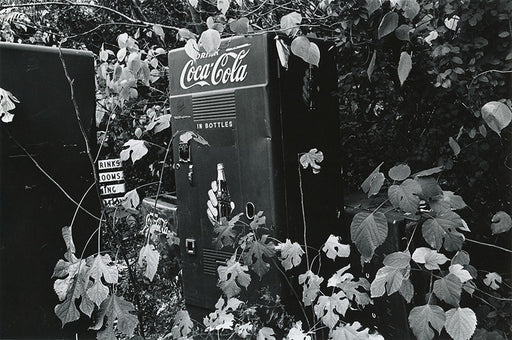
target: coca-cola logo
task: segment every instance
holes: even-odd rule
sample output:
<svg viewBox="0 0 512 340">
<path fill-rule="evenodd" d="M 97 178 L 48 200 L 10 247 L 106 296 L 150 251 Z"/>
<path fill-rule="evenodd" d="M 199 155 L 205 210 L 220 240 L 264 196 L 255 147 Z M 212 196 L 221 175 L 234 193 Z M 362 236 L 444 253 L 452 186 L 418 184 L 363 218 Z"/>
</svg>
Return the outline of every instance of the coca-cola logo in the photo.
<svg viewBox="0 0 512 340">
<path fill-rule="evenodd" d="M 180 84 L 181 88 L 186 89 L 192 88 L 194 86 L 213 86 L 221 84 L 234 83 L 242 82 L 247 77 L 247 64 L 243 63 L 244 58 L 248 55 L 250 49 L 234 52 L 227 52 L 220 55 L 214 62 L 203 64 L 198 64 L 191 60 L 186 63 L 181 73 L 180 80 Z"/>
</svg>

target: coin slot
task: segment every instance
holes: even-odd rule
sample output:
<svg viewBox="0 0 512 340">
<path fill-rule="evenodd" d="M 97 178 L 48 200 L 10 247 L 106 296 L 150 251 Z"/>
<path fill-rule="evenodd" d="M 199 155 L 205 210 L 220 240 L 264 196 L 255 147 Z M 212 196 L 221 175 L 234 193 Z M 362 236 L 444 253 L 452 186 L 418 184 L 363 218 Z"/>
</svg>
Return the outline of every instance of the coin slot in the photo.
<svg viewBox="0 0 512 340">
<path fill-rule="evenodd" d="M 245 210 L 245 214 L 247 218 L 251 220 L 254 218 L 255 212 L 255 206 L 252 202 L 248 202 L 246 205 Z"/>
</svg>

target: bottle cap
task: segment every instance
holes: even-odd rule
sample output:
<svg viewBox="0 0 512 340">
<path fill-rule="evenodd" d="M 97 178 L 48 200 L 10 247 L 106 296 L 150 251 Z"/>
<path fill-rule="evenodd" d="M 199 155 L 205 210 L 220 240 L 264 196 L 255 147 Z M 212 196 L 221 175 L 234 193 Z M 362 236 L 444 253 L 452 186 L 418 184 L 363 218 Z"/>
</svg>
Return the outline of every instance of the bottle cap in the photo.
<svg viewBox="0 0 512 340">
<path fill-rule="evenodd" d="M 223 163 L 218 163 L 217 166 L 217 170 L 223 170 L 224 168 L 224 167 Z"/>
</svg>

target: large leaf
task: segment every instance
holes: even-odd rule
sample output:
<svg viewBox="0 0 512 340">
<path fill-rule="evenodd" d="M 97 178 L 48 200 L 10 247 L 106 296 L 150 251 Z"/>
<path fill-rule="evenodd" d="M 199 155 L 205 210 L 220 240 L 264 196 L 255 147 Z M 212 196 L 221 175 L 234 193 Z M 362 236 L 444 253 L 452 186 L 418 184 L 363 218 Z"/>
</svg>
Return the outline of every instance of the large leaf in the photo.
<svg viewBox="0 0 512 340">
<path fill-rule="evenodd" d="M 380 39 L 385 36 L 391 33 L 397 28 L 398 24 L 398 20 L 399 16 L 396 12 L 387 12 L 383 17 L 379 25 L 378 30 L 378 39 Z"/>
<path fill-rule="evenodd" d="M 387 220 L 384 214 L 380 212 L 373 213 L 359 212 L 354 217 L 350 227 L 352 240 L 365 260 L 370 260 L 373 256 L 375 249 L 385 241 L 388 231 Z"/>
<path fill-rule="evenodd" d="M 225 15 L 229 8 L 230 4 L 230 0 L 217 0 L 217 9 L 219 10 Z"/>
<path fill-rule="evenodd" d="M 215 248 L 220 249 L 226 246 L 230 246 L 234 244 L 234 239 L 236 234 L 233 228 L 240 218 L 240 217 L 242 213 L 235 215 L 230 221 L 224 221 L 215 225 L 214 230 L 217 235 L 212 241 Z"/>
<path fill-rule="evenodd" d="M 130 337 L 131 337 L 138 323 L 138 318 L 130 312 L 134 311 L 134 307 L 132 303 L 125 300 L 121 297 L 114 295 L 112 295 L 102 303 L 98 313 L 96 323 L 89 329 L 97 330 L 101 329 L 105 323 L 108 330 L 113 328 L 114 323 L 117 319 L 117 327 L 118 331 Z M 107 321 L 105 322 L 105 317 L 107 318 Z"/>
<path fill-rule="evenodd" d="M 263 235 L 260 240 L 256 240 L 249 244 L 247 251 L 244 254 L 244 259 L 245 263 L 251 267 L 261 279 L 264 274 L 268 272 L 270 265 L 263 260 L 263 255 L 270 259 L 275 254 L 274 245 L 272 241 L 267 241 L 267 235 Z"/>
<path fill-rule="evenodd" d="M 509 125 L 512 120 L 512 112 L 509 107 L 505 104 L 501 102 L 496 101 L 492 101 L 485 104 L 481 109 L 482 117 L 489 127 L 498 134 L 500 135 L 501 131 L 502 130 Z"/>
<path fill-rule="evenodd" d="M 304 252 L 300 245 L 296 242 L 292 243 L 289 239 L 286 239 L 286 242 L 278 244 L 274 249 L 280 252 L 280 257 L 281 263 L 285 270 L 289 270 L 296 266 L 298 266 L 301 262 L 301 258 Z"/>
<path fill-rule="evenodd" d="M 474 332 L 476 328 L 477 323 L 477 319 L 475 313 L 469 308 L 459 308 L 461 307 L 451 309 L 446 312 L 446 317 L 445 328 L 448 334 L 455 340 L 466 340 L 470 339 Z"/>
<path fill-rule="evenodd" d="M 282 39 L 277 38 L 276 41 L 276 47 L 281 65 L 285 68 L 288 69 L 288 63 L 290 52 L 289 46 L 285 44 Z"/>
<path fill-rule="evenodd" d="M 203 47 L 206 52 L 210 55 L 211 55 L 217 52 L 220 46 L 221 42 L 220 33 L 216 30 L 210 28 L 204 31 L 203 31 L 200 37 L 199 41 L 199 45 Z"/>
<path fill-rule="evenodd" d="M 192 330 L 194 326 L 193 322 L 190 317 L 188 311 L 182 310 L 177 312 L 174 318 L 174 323 L 171 332 L 173 339 L 178 339 L 185 338 L 189 335 Z"/>
<path fill-rule="evenodd" d="M 383 295 L 387 292 L 388 296 L 400 290 L 404 279 L 404 269 L 390 267 L 388 266 L 384 266 L 377 271 L 375 279 L 372 281 L 370 289 L 371 297 L 379 297 Z"/>
<path fill-rule="evenodd" d="M 401 53 L 397 71 L 401 86 L 403 84 L 408 77 L 410 72 L 412 68 L 412 61 L 411 56 L 405 51 Z"/>
<path fill-rule="evenodd" d="M 244 35 L 242 34 L 247 34 L 249 31 L 249 19 L 245 17 L 242 17 L 237 20 L 230 23 L 230 27 L 231 31 L 237 34 Z"/>
<path fill-rule="evenodd" d="M 339 237 L 331 234 L 328 239 L 325 243 L 322 249 L 326 254 L 327 257 L 335 261 L 336 257 L 348 257 L 350 254 L 350 245 L 346 244 L 343 244 L 339 243 Z"/>
<path fill-rule="evenodd" d="M 438 270 L 440 269 L 439 265 L 446 263 L 448 259 L 445 255 L 438 252 L 429 248 L 424 247 L 416 248 L 412 256 L 413 261 L 417 263 L 424 264 L 426 269 L 431 270 Z"/>
<path fill-rule="evenodd" d="M 397 3 L 400 8 L 404 11 L 404 17 L 405 17 L 412 21 L 420 11 L 420 6 L 416 0 L 398 0 Z"/>
<path fill-rule="evenodd" d="M 331 329 L 338 323 L 340 317 L 338 316 L 340 315 L 344 316 L 349 306 L 349 301 L 346 297 L 343 291 L 338 291 L 340 292 L 335 293 L 330 296 L 320 296 L 317 302 L 314 307 L 314 311 L 317 317 L 321 319 L 323 323 Z"/>
<path fill-rule="evenodd" d="M 257 340 L 276 340 L 275 336 L 275 332 L 272 328 L 268 327 L 262 327 L 258 332 L 257 336 Z"/>
<path fill-rule="evenodd" d="M 385 179 L 384 174 L 380 172 L 380 167 L 382 166 L 383 162 L 377 166 L 369 176 L 365 179 L 361 185 L 363 192 L 367 193 L 369 197 L 378 193 L 383 184 Z"/>
<path fill-rule="evenodd" d="M 165 115 L 157 116 L 159 117 L 153 116 L 153 120 L 146 126 L 146 131 L 154 130 L 153 131 L 154 133 L 158 133 L 170 127 L 170 123 L 171 115 L 169 114 L 163 114 Z M 195 41 L 193 40 L 188 40 L 191 41 Z"/>
<path fill-rule="evenodd" d="M 294 36 L 298 31 L 299 30 L 299 26 L 302 20 L 302 15 L 296 12 L 293 12 L 286 15 L 281 18 L 280 23 L 281 30 L 283 30 L 286 34 L 290 36 Z"/>
<path fill-rule="evenodd" d="M 389 170 L 388 174 L 391 179 L 395 181 L 402 181 L 409 177 L 411 173 L 411 171 L 410 167 L 406 164 L 400 164 L 398 165 L 393 167 Z"/>
<path fill-rule="evenodd" d="M 388 196 L 393 206 L 401 209 L 406 212 L 413 214 L 417 212 L 420 200 L 419 195 L 422 190 L 420 184 L 416 180 L 408 179 L 399 185 L 393 185 L 389 187 L 388 192 Z"/>
<path fill-rule="evenodd" d="M 395 30 L 395 35 L 397 38 L 398 39 L 404 41 L 410 41 L 410 32 L 412 29 L 412 27 L 410 25 L 402 24 Z"/>
<path fill-rule="evenodd" d="M 459 305 L 462 288 L 462 284 L 459 278 L 455 274 L 449 273 L 448 275 L 435 281 L 433 287 L 433 291 L 436 296 L 447 303 L 455 306 Z"/>
<path fill-rule="evenodd" d="M 357 320 L 351 324 L 346 324 L 333 330 L 332 334 L 331 334 L 329 339 L 336 340 L 362 340 L 369 339 L 369 328 L 364 328 Z"/>
<path fill-rule="evenodd" d="M 435 335 L 434 330 L 440 333 L 444 326 L 445 320 L 445 314 L 443 309 L 436 305 L 428 305 L 419 306 L 415 307 L 411 310 L 408 318 L 411 329 L 418 340 L 429 340 L 433 339 Z"/>
<path fill-rule="evenodd" d="M 218 286 L 226 295 L 229 298 L 233 297 L 239 294 L 241 290 L 240 286 L 241 287 L 247 288 L 251 280 L 250 275 L 246 272 L 248 271 L 248 267 L 239 263 L 233 257 L 228 260 L 226 266 L 219 266 L 217 269 L 219 276 Z"/>
<path fill-rule="evenodd" d="M 320 57 L 320 51 L 317 45 L 309 40 L 306 36 L 298 36 L 292 41 L 291 46 L 291 52 L 310 64 L 317 66 L 319 65 Z"/>
<path fill-rule="evenodd" d="M 491 227 L 492 233 L 493 235 L 501 233 L 506 232 L 512 228 L 512 219 L 510 215 L 503 211 L 500 211 L 493 215 L 491 222 Z"/>
<path fill-rule="evenodd" d="M 139 266 L 143 267 L 145 266 L 144 276 L 148 278 L 151 282 L 152 281 L 157 271 L 160 257 L 159 253 L 152 244 L 145 244 L 141 249 L 139 253 L 138 264 Z"/>
<path fill-rule="evenodd" d="M 367 9 L 368 13 L 369 17 L 370 16 L 377 10 L 381 7 L 381 3 L 380 0 L 366 0 L 366 3 L 364 7 Z"/>
<path fill-rule="evenodd" d="M 460 264 L 454 264 L 449 266 L 449 271 L 452 275 L 453 274 L 458 277 L 462 284 L 474 278 L 471 275 L 468 270 L 464 269 L 464 267 Z"/>
<path fill-rule="evenodd" d="M 298 276 L 299 284 L 303 285 L 303 296 L 302 300 L 305 306 L 311 306 L 320 292 L 320 285 L 324 279 L 313 273 L 313 272 L 309 270 L 305 273 Z"/>
<path fill-rule="evenodd" d="M 134 140 L 132 139 L 123 144 L 124 149 L 120 153 L 120 157 L 123 162 L 131 158 L 132 162 L 134 163 L 148 153 L 148 149 L 145 145 L 143 140 Z"/>
<path fill-rule="evenodd" d="M 496 290 L 499 288 L 499 283 L 500 285 L 502 281 L 502 277 L 499 274 L 495 272 L 490 272 L 492 273 L 487 273 L 484 279 L 483 280 L 484 284 L 491 288 L 491 289 Z"/>
<path fill-rule="evenodd" d="M 67 323 L 75 321 L 80 318 L 80 314 L 76 306 L 75 302 L 75 298 L 70 293 L 65 300 L 65 301 L 55 307 L 54 311 L 56 315 L 61 321 L 63 327 Z"/>
<path fill-rule="evenodd" d="M 436 216 L 425 221 L 422 227 L 422 233 L 425 240 L 429 245 L 438 250 L 444 245 L 444 248 L 449 251 L 459 251 L 464 240 L 464 236 L 459 232 L 455 230 L 458 228 L 463 228 L 464 226 L 459 215 L 451 211 L 447 210 L 437 214 Z"/>
</svg>

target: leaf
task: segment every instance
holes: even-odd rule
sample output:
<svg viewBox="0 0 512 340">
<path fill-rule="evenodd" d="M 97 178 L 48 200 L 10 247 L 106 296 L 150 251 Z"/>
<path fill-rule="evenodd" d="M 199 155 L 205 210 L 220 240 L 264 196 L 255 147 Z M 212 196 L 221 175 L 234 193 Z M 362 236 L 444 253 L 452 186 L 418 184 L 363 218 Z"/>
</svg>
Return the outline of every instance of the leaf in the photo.
<svg viewBox="0 0 512 340">
<path fill-rule="evenodd" d="M 412 28 L 411 26 L 406 24 L 401 24 L 395 31 L 395 35 L 397 38 L 398 39 L 404 41 L 410 41 L 410 32 Z"/>
<path fill-rule="evenodd" d="M 273 329 L 269 327 L 263 327 L 258 331 L 257 340 L 276 340 L 275 336 L 275 333 Z"/>
<path fill-rule="evenodd" d="M 62 327 L 66 324 L 77 320 L 80 318 L 80 314 L 76 306 L 75 302 L 75 298 L 71 294 L 67 296 L 64 302 L 55 306 L 54 311 L 56 315 L 61 321 Z"/>
<path fill-rule="evenodd" d="M 76 262 L 77 260 L 74 254 L 75 254 L 76 250 L 73 240 L 72 234 L 72 230 L 70 226 L 64 226 L 61 230 L 62 236 L 65 243 L 67 252 L 65 253 L 64 257 L 71 262 Z"/>
<path fill-rule="evenodd" d="M 446 317 L 445 328 L 448 334 L 455 340 L 466 340 L 470 339 L 474 332 L 476 328 L 477 323 L 477 319 L 475 314 L 472 309 L 468 308 L 459 308 L 452 308 L 446 312 Z"/>
<path fill-rule="evenodd" d="M 287 335 L 286 339 L 289 340 L 311 340 L 311 336 L 307 335 L 307 333 L 304 333 L 302 329 L 302 321 L 297 321 L 290 330 Z"/>
<path fill-rule="evenodd" d="M 479 126 L 479 131 L 481 135 L 485 138 L 487 135 L 487 131 L 484 124 L 483 124 Z"/>
<path fill-rule="evenodd" d="M 403 85 L 403 84 L 407 78 L 412 68 L 412 61 L 411 56 L 405 51 L 401 53 L 399 62 L 397 70 L 399 78 L 401 85 Z"/>
<path fill-rule="evenodd" d="M 361 185 L 363 192 L 367 193 L 369 197 L 378 193 L 380 190 L 384 182 L 384 174 L 380 172 L 380 167 L 382 166 L 383 162 L 376 167 L 373 171 L 365 180 Z"/>
<path fill-rule="evenodd" d="M 302 300 L 305 306 L 311 306 L 320 292 L 320 285 L 324 280 L 324 278 L 320 277 L 312 272 L 310 269 L 306 273 L 300 274 L 298 278 L 299 284 L 303 285 L 303 296 Z"/>
<path fill-rule="evenodd" d="M 147 154 L 148 150 L 144 143 L 144 140 L 138 140 L 130 139 L 123 145 L 124 149 L 120 153 L 120 157 L 123 162 L 131 158 L 133 164 Z"/>
<path fill-rule="evenodd" d="M 428 202 L 429 201 L 437 199 L 442 196 L 443 192 L 436 179 L 432 176 L 424 177 L 415 177 L 414 179 L 420 184 L 421 188 L 421 192 L 419 195 L 420 199 L 422 199 Z"/>
<path fill-rule="evenodd" d="M 413 297 L 414 297 L 414 287 L 409 279 L 404 279 L 400 288 L 399 292 L 406 301 L 408 303 L 410 303 L 411 302 Z"/>
<path fill-rule="evenodd" d="M 424 177 L 431 176 L 438 173 L 442 172 L 444 169 L 444 167 L 443 166 L 439 166 L 437 167 L 436 167 L 425 170 L 419 172 L 414 174 L 413 177 Z"/>
<path fill-rule="evenodd" d="M 492 233 L 493 235 L 502 233 L 506 232 L 512 228 L 512 219 L 510 215 L 503 211 L 499 211 L 495 214 L 494 214 L 491 220 L 491 227 Z"/>
<path fill-rule="evenodd" d="M 162 26 L 155 24 L 152 28 L 154 33 L 163 41 L 164 41 L 165 37 L 165 32 L 163 30 Z"/>
<path fill-rule="evenodd" d="M 410 327 L 418 340 L 429 340 L 433 339 L 435 335 L 434 330 L 435 330 L 440 334 L 444 326 L 445 320 L 445 312 L 440 306 L 425 304 L 427 305 L 417 306 L 410 311 L 408 319 Z"/>
<path fill-rule="evenodd" d="M 282 31 L 286 34 L 290 36 L 294 36 L 298 32 L 300 23 L 301 23 L 302 19 L 302 15 L 296 12 L 293 12 L 283 16 L 280 21 L 280 26 Z"/>
<path fill-rule="evenodd" d="M 179 28 L 177 34 L 177 39 L 183 41 L 187 41 L 191 39 L 195 40 L 197 38 L 197 34 L 196 34 L 192 32 L 186 28 Z"/>
<path fill-rule="evenodd" d="M 285 270 L 289 270 L 296 266 L 298 266 L 301 262 L 301 258 L 304 253 L 300 245 L 296 242 L 292 243 L 288 238 L 285 243 L 281 243 L 275 247 L 275 251 L 276 250 L 280 252 L 280 257 L 281 263 Z"/>
<path fill-rule="evenodd" d="M 380 0 L 366 0 L 366 3 L 364 7 L 367 9 L 368 13 L 369 17 L 370 16 L 377 10 L 381 7 L 381 3 Z"/>
<path fill-rule="evenodd" d="M 103 301 L 107 298 L 109 293 L 109 289 L 100 281 L 102 280 L 96 280 L 92 286 L 87 289 L 87 297 L 99 307 Z"/>
<path fill-rule="evenodd" d="M 217 269 L 219 276 L 218 285 L 228 298 L 234 297 L 240 293 L 242 287 L 247 288 L 251 280 L 250 276 L 247 272 L 248 270 L 248 266 L 238 263 L 233 256 L 232 258 L 228 260 L 226 266 L 219 266 Z"/>
<path fill-rule="evenodd" d="M 496 290 L 499 288 L 499 284 L 502 282 L 502 278 L 499 274 L 495 272 L 490 272 L 492 273 L 487 273 L 484 279 L 483 280 L 484 284 L 494 290 Z"/>
<path fill-rule="evenodd" d="M 400 269 L 406 269 L 410 268 L 410 264 L 411 256 L 408 250 L 403 252 L 400 251 L 392 253 L 386 256 L 383 261 L 383 264 L 390 267 Z"/>
<path fill-rule="evenodd" d="M 194 326 L 193 322 L 190 317 L 188 311 L 184 310 L 179 310 L 176 314 L 174 318 L 174 322 L 171 330 L 172 338 L 177 339 L 186 338 L 191 332 Z"/>
<path fill-rule="evenodd" d="M 121 297 L 114 295 L 112 295 L 102 303 L 98 313 L 97 322 L 89 329 L 97 330 L 101 329 L 104 324 L 105 317 L 107 318 L 106 325 L 111 328 L 117 318 L 117 327 L 118 331 L 130 337 L 131 337 L 138 323 L 138 318 L 130 312 L 134 311 L 134 307 L 132 303 L 125 300 Z"/>
<path fill-rule="evenodd" d="M 81 302 L 79 306 L 80 310 L 90 318 L 94 309 L 94 302 L 89 299 L 87 295 L 88 294 L 83 294 L 81 300 Z"/>
<path fill-rule="evenodd" d="M 276 41 L 276 46 L 278 54 L 279 59 L 281 64 L 284 68 L 288 69 L 288 63 L 290 52 L 289 48 L 281 39 L 277 38 Z"/>
<path fill-rule="evenodd" d="M 470 262 L 470 258 L 469 254 L 465 251 L 463 250 L 459 250 L 452 259 L 451 261 L 451 265 L 458 264 L 464 265 L 468 265 Z"/>
<path fill-rule="evenodd" d="M 113 284 L 118 282 L 118 276 L 119 276 L 117 268 L 115 265 L 111 265 L 112 261 L 108 254 L 102 255 L 98 254 L 98 255 L 94 257 L 94 260 L 90 268 L 88 273 L 88 277 L 92 277 L 94 280 L 98 281 L 103 277 L 107 283 Z"/>
<path fill-rule="evenodd" d="M 330 296 L 320 296 L 317 302 L 314 307 L 314 311 L 316 316 L 321 319 L 323 323 L 331 329 L 338 323 L 339 319 L 339 315 L 345 316 L 345 314 L 349 306 L 349 301 L 346 297 L 343 291 L 338 291 L 340 292 L 335 293 Z"/>
<path fill-rule="evenodd" d="M 448 259 L 445 255 L 438 252 L 429 248 L 424 247 L 416 248 L 413 253 L 412 258 L 416 263 L 425 264 L 425 268 L 429 270 L 438 270 L 440 269 L 439 265 L 446 263 Z"/>
<path fill-rule="evenodd" d="M 189 57 L 195 61 L 199 58 L 200 54 L 199 49 L 199 47 L 195 39 L 188 39 L 184 47 L 184 49 L 186 53 Z M 146 130 L 148 130 L 148 127 L 146 127 Z"/>
<path fill-rule="evenodd" d="M 397 28 L 398 24 L 398 14 L 395 12 L 387 12 L 383 17 L 379 25 L 378 30 L 378 39 L 380 39 L 385 36 L 391 33 Z"/>
<path fill-rule="evenodd" d="M 331 234 L 328 239 L 325 243 L 322 249 L 326 254 L 327 257 L 333 260 L 337 257 L 349 257 L 350 253 L 350 245 L 344 244 L 340 244 L 339 241 L 339 237 L 335 236 Z"/>
<path fill-rule="evenodd" d="M 460 17 L 456 15 L 455 15 L 450 18 L 445 18 L 444 23 L 444 24 L 449 30 L 456 31 L 457 29 L 458 23 L 460 19 Z"/>
<path fill-rule="evenodd" d="M 350 273 L 345 273 L 349 268 L 350 270 L 350 264 L 348 264 L 348 265 L 340 269 L 334 273 L 328 281 L 327 287 L 338 287 L 340 283 L 346 280 L 350 280 L 353 279 L 353 275 Z"/>
<path fill-rule="evenodd" d="M 154 133 L 158 133 L 170 127 L 170 123 L 171 115 L 169 114 L 165 114 L 157 117 L 153 117 L 152 121 L 146 126 L 146 131 L 151 131 L 152 129 Z"/>
<path fill-rule="evenodd" d="M 220 46 L 221 42 L 220 33 L 216 30 L 210 28 L 204 31 L 203 31 L 200 37 L 199 41 L 199 45 L 203 47 L 206 52 L 210 55 L 212 55 L 217 52 Z"/>
<path fill-rule="evenodd" d="M 320 59 L 320 51 L 318 47 L 315 43 L 309 41 L 309 39 L 305 36 L 301 36 L 294 38 L 291 44 L 291 52 L 299 57 L 308 63 L 314 65 L 318 67 Z"/>
<path fill-rule="evenodd" d="M 217 9 L 221 11 L 224 15 L 226 14 L 230 6 L 230 0 L 217 0 Z"/>
<path fill-rule="evenodd" d="M 387 220 L 384 214 L 379 212 L 372 214 L 365 212 L 359 212 L 354 217 L 350 227 L 352 240 L 363 257 L 367 260 L 372 259 L 375 249 L 384 242 L 387 236 L 388 232 Z"/>
<path fill-rule="evenodd" d="M 364 278 L 360 278 L 356 281 L 352 280 L 344 280 L 336 286 L 341 289 L 345 293 L 347 297 L 350 301 L 354 301 L 359 307 L 364 307 L 372 302 L 367 292 L 370 290 L 370 283 Z M 365 293 L 360 291 L 357 289 L 365 289 Z"/>
<path fill-rule="evenodd" d="M 461 282 L 461 283 L 465 283 L 467 281 L 471 280 L 472 278 L 471 274 L 466 270 L 465 270 L 461 264 L 454 264 L 449 267 L 449 272 L 453 274 L 458 277 Z"/>
<path fill-rule="evenodd" d="M 131 190 L 126 193 L 125 194 L 122 199 L 122 206 L 126 209 L 136 209 L 140 203 L 140 199 L 136 189 L 132 189 L 134 190 Z"/>
<path fill-rule="evenodd" d="M 434 218 L 427 219 L 423 224 L 422 229 L 422 233 L 425 240 L 429 245 L 438 250 L 440 249 L 443 244 L 445 249 L 449 251 L 455 251 L 460 250 L 465 237 L 455 229 L 463 227 L 462 220 L 459 215 L 451 211 L 447 210 L 437 214 Z"/>
<path fill-rule="evenodd" d="M 264 274 L 268 272 L 270 265 L 263 260 L 263 255 L 270 259 L 275 254 L 274 245 L 272 241 L 267 242 L 268 235 L 263 235 L 260 240 L 255 240 L 250 244 L 246 253 L 244 253 L 244 262 L 252 268 L 261 279 Z"/>
<path fill-rule="evenodd" d="M 404 12 L 404 17 L 412 21 L 420 11 L 420 6 L 416 0 L 398 0 L 397 4 Z"/>
<path fill-rule="evenodd" d="M 392 180 L 397 181 L 402 181 L 408 177 L 410 176 L 411 172 L 410 167 L 406 164 L 401 164 L 391 168 L 388 173 L 389 176 Z"/>
<path fill-rule="evenodd" d="M 450 135 L 449 140 L 449 144 L 453 151 L 455 156 L 457 156 L 460 152 L 461 150 L 459 145 Z"/>
<path fill-rule="evenodd" d="M 139 253 L 138 264 L 139 266 L 144 267 L 145 266 L 144 276 L 148 278 L 151 282 L 152 281 L 157 271 L 160 257 L 160 255 L 153 245 L 148 243 L 142 247 Z"/>
<path fill-rule="evenodd" d="M 230 221 L 224 222 L 219 223 L 215 225 L 214 230 L 217 236 L 213 238 L 212 242 L 216 249 L 220 249 L 224 247 L 234 245 L 234 239 L 236 235 L 234 229 L 235 223 L 239 220 L 242 213 L 240 213 L 232 218 Z"/>
<path fill-rule="evenodd" d="M 189 3 L 192 7 L 197 8 L 198 2 L 200 0 L 188 0 Z"/>
<path fill-rule="evenodd" d="M 419 207 L 419 202 L 420 200 L 419 195 L 421 192 L 421 186 L 416 180 L 408 179 L 399 185 L 393 185 L 389 187 L 388 191 L 388 195 L 389 199 L 393 206 L 401 209 L 406 212 L 413 214 L 416 213 Z"/>
<path fill-rule="evenodd" d="M 318 174 L 320 172 L 321 166 L 318 164 L 323 161 L 324 157 L 322 152 L 317 150 L 315 147 L 308 152 L 301 155 L 301 156 L 299 160 L 301 165 L 305 170 L 310 165 L 312 169 L 314 174 Z"/>
<path fill-rule="evenodd" d="M 362 340 L 369 339 L 369 328 L 364 328 L 357 320 L 351 324 L 346 324 L 333 330 L 331 335 L 329 339 L 338 340 Z"/>
<path fill-rule="evenodd" d="M 448 275 L 435 281 L 433 287 L 433 293 L 439 298 L 449 304 L 455 306 L 459 305 L 462 288 L 462 284 L 459 278 L 455 274 L 449 273 Z"/>
<path fill-rule="evenodd" d="M 388 295 L 398 292 L 401 286 L 404 279 L 404 270 L 399 268 L 395 268 L 388 266 L 384 266 L 378 270 L 374 279 L 371 284 L 370 291 L 371 297 L 379 297 L 383 295 L 387 291 Z"/>
<path fill-rule="evenodd" d="M 235 33 L 240 35 L 247 34 L 249 31 L 249 19 L 245 17 L 242 17 L 237 20 L 233 21 L 229 24 L 231 31 Z"/>
<path fill-rule="evenodd" d="M 448 205 L 450 209 L 455 210 L 459 210 L 464 208 L 467 207 L 467 206 L 463 199 L 460 195 L 456 195 L 451 191 L 443 191 L 442 197 L 441 200 Z"/>
<path fill-rule="evenodd" d="M 371 77 L 374 71 L 376 60 L 376 51 L 375 49 L 373 53 L 368 67 L 367 70 L 367 74 L 369 81 L 371 81 Z"/>
</svg>

